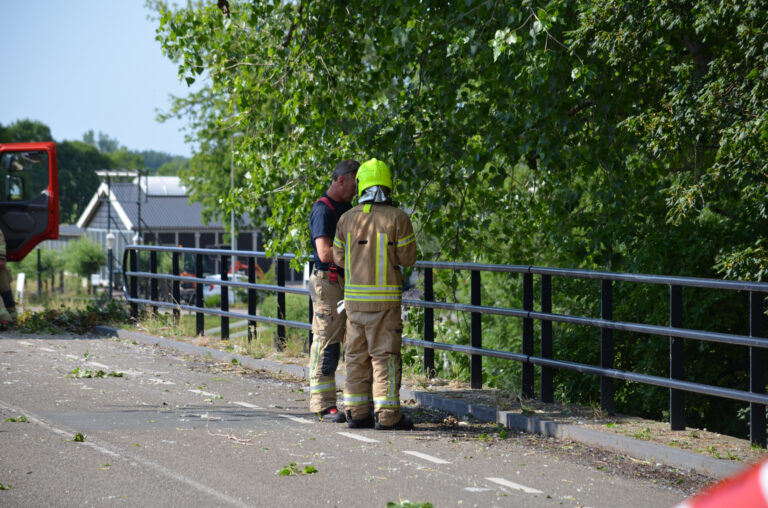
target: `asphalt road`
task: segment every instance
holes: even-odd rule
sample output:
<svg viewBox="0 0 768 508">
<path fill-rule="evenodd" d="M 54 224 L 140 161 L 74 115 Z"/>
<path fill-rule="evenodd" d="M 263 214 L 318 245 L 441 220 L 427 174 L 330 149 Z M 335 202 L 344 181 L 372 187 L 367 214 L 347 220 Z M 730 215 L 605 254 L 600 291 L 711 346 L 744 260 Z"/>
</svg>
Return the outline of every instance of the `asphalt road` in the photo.
<svg viewBox="0 0 768 508">
<path fill-rule="evenodd" d="M 317 422 L 307 409 L 308 387 L 296 379 L 274 379 L 262 373 L 243 374 L 236 366 L 210 363 L 175 352 L 118 339 L 14 336 L 0 334 L 0 506 L 317 506 L 384 507 L 390 502 L 431 503 L 437 506 L 599 506 L 664 507 L 681 502 L 683 495 L 671 488 L 645 480 L 610 475 L 567 458 L 534 451 L 510 439 L 492 444 L 476 439 L 455 439 L 424 427 L 410 433 L 349 429 L 344 425 Z M 85 438 L 81 443 L 73 439 L 78 433 Z M 89 373 L 106 377 L 77 377 Z"/>
</svg>

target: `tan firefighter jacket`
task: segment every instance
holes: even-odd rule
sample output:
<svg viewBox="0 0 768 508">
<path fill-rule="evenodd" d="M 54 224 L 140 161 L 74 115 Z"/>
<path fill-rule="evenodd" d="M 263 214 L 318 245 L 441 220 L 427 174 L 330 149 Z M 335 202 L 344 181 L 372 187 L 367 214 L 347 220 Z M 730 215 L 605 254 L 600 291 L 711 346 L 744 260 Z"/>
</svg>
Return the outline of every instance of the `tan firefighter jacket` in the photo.
<svg viewBox="0 0 768 508">
<path fill-rule="evenodd" d="M 345 270 L 345 308 L 349 311 L 376 311 L 400 306 L 402 297 L 402 277 L 399 266 L 412 266 L 416 259 L 416 243 L 412 224 L 406 213 L 394 206 L 383 204 L 368 203 L 356 206 L 340 217 L 334 239 L 333 254 L 335 262 Z"/>
</svg>

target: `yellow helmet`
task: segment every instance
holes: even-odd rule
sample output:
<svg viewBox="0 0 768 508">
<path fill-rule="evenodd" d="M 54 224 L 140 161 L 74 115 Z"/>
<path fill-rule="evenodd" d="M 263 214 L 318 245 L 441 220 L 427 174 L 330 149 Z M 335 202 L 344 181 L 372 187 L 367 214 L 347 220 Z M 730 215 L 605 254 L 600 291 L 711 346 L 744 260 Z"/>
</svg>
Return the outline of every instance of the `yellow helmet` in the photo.
<svg viewBox="0 0 768 508">
<path fill-rule="evenodd" d="M 377 185 L 384 186 L 391 190 L 393 187 L 391 171 L 385 162 L 372 158 L 361 165 L 358 170 L 356 178 L 358 185 L 358 197 L 360 197 L 365 189 Z"/>
</svg>

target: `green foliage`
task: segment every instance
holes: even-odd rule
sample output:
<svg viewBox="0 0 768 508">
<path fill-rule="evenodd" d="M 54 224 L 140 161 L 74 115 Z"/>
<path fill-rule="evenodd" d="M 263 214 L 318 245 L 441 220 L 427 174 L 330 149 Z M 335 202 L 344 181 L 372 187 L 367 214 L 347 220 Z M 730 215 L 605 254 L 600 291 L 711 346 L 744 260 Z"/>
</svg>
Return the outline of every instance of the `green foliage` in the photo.
<svg viewBox="0 0 768 508">
<path fill-rule="evenodd" d="M 123 377 L 124 373 L 117 372 L 115 371 L 111 371 L 108 373 L 102 370 L 85 369 L 81 370 L 79 367 L 75 367 L 73 370 L 68 373 L 66 377 L 82 379 L 85 378 L 92 378 L 119 377 Z"/>
<path fill-rule="evenodd" d="M 92 332 L 97 325 L 120 324 L 127 322 L 129 318 L 128 310 L 116 299 L 102 306 L 96 303 L 90 304 L 84 310 L 56 309 L 49 309 L 33 313 L 24 313 L 18 321 L 18 330 L 24 333 L 73 333 L 80 334 Z"/>
<path fill-rule="evenodd" d="M 105 264 L 107 255 L 103 248 L 88 237 L 83 236 L 76 241 L 68 244 L 63 251 L 65 256 L 67 269 L 83 277 L 88 277 L 92 274 L 98 272 L 101 267 Z"/>
<path fill-rule="evenodd" d="M 314 474 L 319 471 L 312 465 L 308 465 L 301 469 L 299 467 L 296 463 L 292 463 L 280 469 L 277 473 L 278 476 L 305 475 Z"/>
<path fill-rule="evenodd" d="M 644 273 L 766 280 L 768 258 L 768 68 L 768 12 L 758 0 L 704 1 L 690 5 L 666 1 L 542 2 L 430 2 L 412 1 L 232 2 L 228 18 L 211 2 L 170 8 L 166 2 L 150 1 L 157 14 L 159 42 L 188 83 L 207 77 L 200 91 L 174 100 L 169 116 L 185 116 L 200 149 L 182 175 L 210 217 L 224 216 L 230 208 L 266 223 L 267 251 L 298 253 L 297 264 L 311 251 L 305 219 L 314 200 L 328 186 L 330 169 L 341 159 L 378 157 L 389 162 L 395 173 L 394 198 L 412 214 L 422 259 L 556 266 Z M 686 340 L 686 379 L 748 390 L 744 350 Z M 698 304 L 685 318 L 686 327 L 732 333 L 745 333 L 743 297 L 686 289 L 685 298 Z M 616 332 L 616 368 L 667 376 L 668 345 L 664 338 Z M 667 323 L 665 288 L 616 284 L 614 319 L 655 324 Z M 599 365 L 599 331 L 557 324 L 553 331 L 558 358 Z M 599 316 L 599 285 L 576 280 L 556 279 L 554 313 Z M 666 390 L 617 382 L 617 410 L 661 418 L 668 402 Z M 736 413 L 740 405 L 690 394 L 686 399 L 690 423 L 709 422 L 743 434 L 745 421 L 726 421 L 717 415 Z M 485 347 L 520 351 L 520 322 L 512 319 L 483 318 Z M 520 308 L 520 279 L 483 276 L 483 302 Z M 558 371 L 556 381 L 573 400 L 590 403 L 599 399 L 595 378 Z M 436 313 L 438 340 L 467 344 L 469 339 L 468 316 Z M 516 389 L 520 365 L 488 358 L 484 363 L 486 384 Z M 436 300 L 468 302 L 466 281 L 457 275 L 436 273 Z M 438 371 L 467 377 L 468 357 L 439 352 Z M 237 190 L 230 194 L 227 180 L 230 157 L 235 161 Z M 418 311 L 411 312 L 412 324 L 422 319 Z"/>
<path fill-rule="evenodd" d="M 28 423 L 29 421 L 27 416 L 23 415 L 22 415 L 18 417 L 11 417 L 6 419 L 5 422 L 20 423 Z"/>
<path fill-rule="evenodd" d="M 74 442 L 85 442 L 86 440 L 86 436 L 81 433 L 76 433 L 73 437 L 71 441 Z"/>
<path fill-rule="evenodd" d="M 397 503 L 393 502 L 387 502 L 386 508 L 433 508 L 432 504 L 427 502 L 425 503 L 414 503 L 407 500 L 403 500 Z"/>
</svg>

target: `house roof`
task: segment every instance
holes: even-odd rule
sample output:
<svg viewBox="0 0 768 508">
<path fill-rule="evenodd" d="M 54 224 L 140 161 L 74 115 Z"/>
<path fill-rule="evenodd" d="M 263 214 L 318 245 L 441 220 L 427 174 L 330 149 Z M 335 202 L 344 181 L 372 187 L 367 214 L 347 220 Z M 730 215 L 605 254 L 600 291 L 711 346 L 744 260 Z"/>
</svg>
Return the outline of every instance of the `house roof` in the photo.
<svg viewBox="0 0 768 508">
<path fill-rule="evenodd" d="M 126 230 L 135 230 L 138 222 L 139 206 L 137 202 L 140 197 L 142 228 L 147 228 L 155 232 L 187 230 L 198 231 L 223 230 L 223 226 L 220 222 L 202 223 L 202 205 L 197 202 L 190 202 L 188 196 L 184 194 L 185 190 L 179 183 L 178 177 L 147 177 L 148 183 L 143 177 L 141 183 L 142 191 L 139 197 L 137 183 L 112 183 L 109 189 L 111 193 L 110 200 L 116 213 Z M 108 191 L 107 183 L 102 183 L 78 221 L 77 226 L 85 229 L 105 201 Z M 150 189 L 148 194 L 144 189 Z"/>
</svg>

